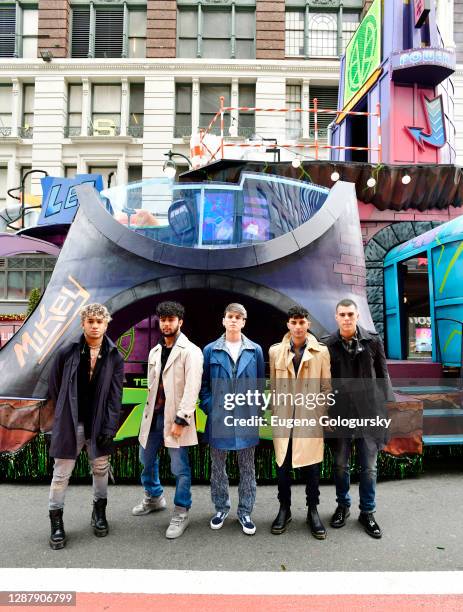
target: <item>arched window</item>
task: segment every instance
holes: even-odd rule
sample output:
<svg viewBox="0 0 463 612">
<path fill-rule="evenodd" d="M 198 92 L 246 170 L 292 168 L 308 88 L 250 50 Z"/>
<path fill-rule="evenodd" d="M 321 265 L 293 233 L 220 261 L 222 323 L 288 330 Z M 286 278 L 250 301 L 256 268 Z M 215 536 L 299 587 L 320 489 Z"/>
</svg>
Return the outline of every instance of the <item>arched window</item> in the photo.
<svg viewBox="0 0 463 612">
<path fill-rule="evenodd" d="M 337 46 L 337 13 L 315 13 L 309 12 L 309 56 L 324 56 L 335 57 L 338 55 Z"/>
</svg>

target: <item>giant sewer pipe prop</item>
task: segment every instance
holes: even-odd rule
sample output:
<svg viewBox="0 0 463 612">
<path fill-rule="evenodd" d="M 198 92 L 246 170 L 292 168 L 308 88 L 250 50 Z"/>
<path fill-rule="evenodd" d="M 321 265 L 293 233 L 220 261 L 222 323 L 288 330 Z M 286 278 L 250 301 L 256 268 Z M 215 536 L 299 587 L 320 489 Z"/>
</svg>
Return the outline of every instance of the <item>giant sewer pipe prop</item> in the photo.
<svg viewBox="0 0 463 612">
<path fill-rule="evenodd" d="M 42 401 L 47 395 L 47 382 L 50 365 L 57 350 L 64 344 L 78 339 L 81 333 L 79 311 L 86 303 L 99 302 L 107 305 L 118 329 L 128 329 L 153 311 L 143 312 L 143 302 L 154 296 L 161 301 L 165 294 L 179 291 L 225 289 L 240 296 L 248 296 L 283 311 L 297 303 L 308 309 L 312 323 L 312 330 L 318 335 L 331 331 L 336 303 L 342 298 L 352 298 L 357 302 L 363 325 L 368 329 L 374 329 L 365 293 L 365 266 L 355 188 L 353 184 L 339 181 L 331 189 L 321 207 L 306 221 L 294 229 L 268 241 L 229 248 L 193 248 L 168 244 L 134 232 L 120 223 L 106 211 L 96 191 L 89 184 L 76 187 L 79 203 L 79 209 L 61 251 L 51 279 L 38 306 L 14 337 L 0 351 L 0 399 L 0 433 L 2 437 L 0 451 L 11 449 L 12 422 L 19 423 L 18 429 L 42 431 L 44 417 L 36 414 L 44 406 Z M 345 261 L 356 262 L 358 276 L 344 274 L 342 265 Z M 31 426 L 25 426 L 29 419 Z"/>
</svg>

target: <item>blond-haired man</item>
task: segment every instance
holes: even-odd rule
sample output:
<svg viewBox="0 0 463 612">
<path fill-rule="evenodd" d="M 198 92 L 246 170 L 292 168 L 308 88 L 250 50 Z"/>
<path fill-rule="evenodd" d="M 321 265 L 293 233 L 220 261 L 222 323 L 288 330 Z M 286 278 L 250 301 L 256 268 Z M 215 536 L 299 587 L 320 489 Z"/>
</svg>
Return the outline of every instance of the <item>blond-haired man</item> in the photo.
<svg viewBox="0 0 463 612">
<path fill-rule="evenodd" d="M 51 524 L 50 546 L 54 550 L 64 548 L 66 541 L 63 520 L 64 499 L 69 480 L 79 453 L 85 445 L 89 457 L 93 476 L 93 502 L 92 525 L 96 536 L 107 536 L 108 526 L 105 513 L 107 502 L 107 490 L 109 466 L 109 457 L 112 451 L 112 440 L 118 428 L 122 394 L 124 363 L 114 344 L 105 334 L 111 318 L 107 309 L 103 304 L 93 303 L 84 307 L 81 312 L 82 336 L 78 341 L 64 346 L 59 351 L 52 364 L 49 381 L 49 396 L 54 404 L 55 412 L 49 455 L 55 459 L 49 498 L 49 512 Z"/>
</svg>

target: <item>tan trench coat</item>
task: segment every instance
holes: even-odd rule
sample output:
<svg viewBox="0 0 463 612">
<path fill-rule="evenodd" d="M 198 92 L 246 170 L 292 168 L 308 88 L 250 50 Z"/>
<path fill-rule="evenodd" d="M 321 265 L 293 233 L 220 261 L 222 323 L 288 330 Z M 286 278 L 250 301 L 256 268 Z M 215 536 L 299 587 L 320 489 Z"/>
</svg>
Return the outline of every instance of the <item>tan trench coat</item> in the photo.
<svg viewBox="0 0 463 612">
<path fill-rule="evenodd" d="M 270 347 L 269 353 L 270 363 L 270 377 L 272 393 L 287 393 L 304 395 L 322 393 L 327 394 L 331 392 L 330 356 L 327 347 L 319 343 L 313 335 L 309 333 L 306 349 L 303 354 L 297 377 L 296 378 L 293 362 L 293 355 L 290 345 L 290 335 L 288 332 L 281 342 Z M 280 466 L 284 463 L 291 435 L 293 439 L 292 450 L 292 467 L 301 467 L 322 462 L 324 453 L 323 429 L 318 424 L 318 419 L 328 412 L 328 407 L 323 401 L 323 405 L 311 410 L 297 402 L 291 405 L 280 401 L 272 404 L 272 414 L 283 419 L 293 418 L 300 419 L 314 418 L 317 423 L 317 427 L 295 426 L 292 431 L 285 426 L 276 425 L 272 428 L 276 462 Z"/>
<path fill-rule="evenodd" d="M 191 342 L 181 332 L 174 346 L 171 351 L 163 372 L 163 382 L 166 399 L 164 413 L 164 443 L 166 447 L 175 448 L 194 445 L 198 443 L 195 420 L 196 403 L 201 385 L 203 364 L 203 355 L 201 349 Z M 142 418 L 139 436 L 139 442 L 145 449 L 150 430 L 159 382 L 162 346 L 158 344 L 150 352 L 148 362 L 148 395 Z M 177 439 L 171 435 L 171 428 L 177 415 L 185 420 L 190 424 L 184 427 L 181 436 Z"/>
</svg>

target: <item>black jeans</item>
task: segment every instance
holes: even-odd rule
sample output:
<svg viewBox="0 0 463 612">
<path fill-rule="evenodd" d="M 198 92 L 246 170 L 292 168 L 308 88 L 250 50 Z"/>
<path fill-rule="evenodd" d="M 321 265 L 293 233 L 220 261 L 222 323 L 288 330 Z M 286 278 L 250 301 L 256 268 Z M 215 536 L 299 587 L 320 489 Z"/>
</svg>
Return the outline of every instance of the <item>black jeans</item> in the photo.
<svg viewBox="0 0 463 612">
<path fill-rule="evenodd" d="M 292 458 L 292 439 L 290 439 L 285 459 L 281 467 L 277 465 L 278 499 L 280 504 L 289 508 L 291 505 L 291 480 Z M 306 487 L 306 506 L 315 506 L 319 504 L 319 490 L 320 468 L 320 463 L 310 465 L 300 468 Z"/>
</svg>

